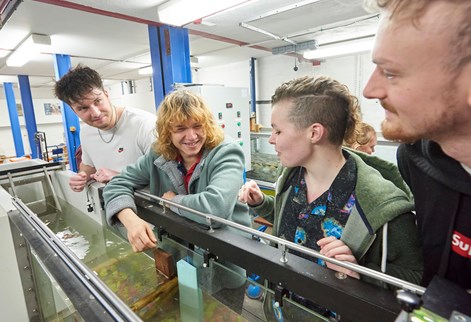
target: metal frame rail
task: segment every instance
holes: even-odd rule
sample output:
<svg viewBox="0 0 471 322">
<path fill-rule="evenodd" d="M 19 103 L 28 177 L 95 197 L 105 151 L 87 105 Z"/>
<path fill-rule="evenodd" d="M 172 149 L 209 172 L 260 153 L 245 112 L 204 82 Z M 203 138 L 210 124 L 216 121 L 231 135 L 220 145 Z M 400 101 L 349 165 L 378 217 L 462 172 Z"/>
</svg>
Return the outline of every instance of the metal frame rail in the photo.
<svg viewBox="0 0 471 322">
<path fill-rule="evenodd" d="M 339 279 L 334 271 L 312 263 L 313 262 L 288 253 L 290 249 L 296 250 L 305 254 L 331 262 L 401 288 L 423 295 L 424 288 L 361 266 L 343 262 L 326 257 L 315 251 L 276 237 L 209 214 L 205 214 L 142 191 L 136 191 L 136 203 L 138 207 L 138 216 L 157 227 L 159 235 L 166 233 L 180 238 L 205 250 L 207 258 L 223 258 L 244 268 L 248 271 L 260 275 L 275 284 L 281 296 L 288 290 L 307 298 L 324 307 L 328 307 L 338 313 L 347 321 L 394 321 L 400 311 L 394 292 L 386 289 L 351 278 Z M 214 229 L 215 224 L 224 224 L 277 244 L 279 249 L 242 236 L 226 229 Z M 162 206 L 170 205 L 206 218 L 207 227 L 180 216 Z"/>
<path fill-rule="evenodd" d="M 43 172 L 43 168 L 45 167 L 51 170 L 54 170 L 65 169 L 64 164 L 59 162 L 51 162 L 47 163 L 41 164 L 25 167 L 13 168 L 12 169 L 4 170 L 0 171 L 0 180 L 8 178 L 8 173 L 12 174 L 13 177 L 26 175 L 38 173 Z"/>
<path fill-rule="evenodd" d="M 61 211 L 62 209 L 53 185 L 49 176 L 48 171 L 53 170 L 65 170 L 65 164 L 57 162 L 47 163 L 26 167 L 16 168 L 0 171 L 0 183 L 1 185 L 3 180 L 8 179 L 8 183 L 10 184 L 12 194 L 14 197 L 18 197 L 15 182 L 13 178 L 42 174 L 41 176 L 36 176 L 35 180 L 37 181 L 43 179 L 51 191 L 53 199 L 58 210 Z"/>
<path fill-rule="evenodd" d="M 109 289 L 88 267 L 84 265 L 76 255 L 63 244 L 21 200 L 17 198 L 13 198 L 13 204 L 19 211 L 8 211 L 8 217 L 28 244 L 34 249 L 38 256 L 74 305 L 77 310 L 85 321 L 142 321 L 133 311 L 112 292 Z"/>
</svg>

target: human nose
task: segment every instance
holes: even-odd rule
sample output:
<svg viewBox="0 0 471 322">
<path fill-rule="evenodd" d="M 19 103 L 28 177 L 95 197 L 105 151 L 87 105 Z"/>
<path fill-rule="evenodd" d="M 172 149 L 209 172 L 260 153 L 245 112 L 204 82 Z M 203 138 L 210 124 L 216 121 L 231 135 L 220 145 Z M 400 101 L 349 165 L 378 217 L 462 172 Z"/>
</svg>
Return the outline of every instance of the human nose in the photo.
<svg viewBox="0 0 471 322">
<path fill-rule="evenodd" d="M 188 139 L 192 139 L 197 137 L 197 133 L 195 129 L 191 128 L 189 128 L 188 130 L 187 128 L 186 134 L 185 134 Z"/>
<path fill-rule="evenodd" d="M 270 134 L 269 141 L 268 139 L 269 144 L 270 144 L 274 145 L 275 143 L 274 133 L 273 132 Z"/>
<path fill-rule="evenodd" d="M 383 81 L 379 74 L 379 69 L 380 68 L 376 67 L 363 90 L 363 95 L 365 98 L 372 99 L 381 99 L 385 98 L 386 94 L 385 87 L 384 89 Z"/>
<path fill-rule="evenodd" d="M 90 105 L 89 109 L 90 113 L 93 117 L 99 116 L 101 113 L 100 109 L 95 105 Z"/>
</svg>

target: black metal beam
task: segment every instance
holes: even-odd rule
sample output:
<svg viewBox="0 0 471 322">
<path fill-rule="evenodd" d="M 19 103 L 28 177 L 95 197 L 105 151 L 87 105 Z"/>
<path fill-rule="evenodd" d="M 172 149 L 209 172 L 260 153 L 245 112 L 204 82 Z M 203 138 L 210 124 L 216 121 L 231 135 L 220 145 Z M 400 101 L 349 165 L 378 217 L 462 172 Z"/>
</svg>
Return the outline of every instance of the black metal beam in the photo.
<svg viewBox="0 0 471 322">
<path fill-rule="evenodd" d="M 400 311 L 393 292 L 355 279 L 349 278 L 342 280 L 336 279 L 334 271 L 317 265 L 310 261 L 292 254 L 288 255 L 289 262 L 282 264 L 280 250 L 252 239 L 246 238 L 227 229 L 215 229 L 213 233 L 203 226 L 178 215 L 167 209 L 164 212 L 162 207 L 157 204 L 136 196 L 136 203 L 138 207 L 138 215 L 143 219 L 159 228 L 190 243 L 198 246 L 249 271 L 267 278 L 271 282 L 306 298 L 341 315 L 343 321 L 360 321 L 365 322 L 372 321 L 394 321 Z"/>
</svg>

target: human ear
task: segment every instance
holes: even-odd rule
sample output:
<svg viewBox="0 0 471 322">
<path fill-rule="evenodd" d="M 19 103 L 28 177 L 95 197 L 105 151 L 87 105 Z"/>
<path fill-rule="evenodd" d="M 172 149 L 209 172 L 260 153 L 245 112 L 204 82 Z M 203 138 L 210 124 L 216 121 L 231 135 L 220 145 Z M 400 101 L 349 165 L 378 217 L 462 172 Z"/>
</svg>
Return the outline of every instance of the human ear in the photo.
<svg viewBox="0 0 471 322">
<path fill-rule="evenodd" d="M 314 123 L 309 127 L 310 133 L 310 139 L 313 144 L 318 142 L 323 138 L 325 133 L 326 133 L 326 130 L 324 126 L 318 123 Z"/>
</svg>

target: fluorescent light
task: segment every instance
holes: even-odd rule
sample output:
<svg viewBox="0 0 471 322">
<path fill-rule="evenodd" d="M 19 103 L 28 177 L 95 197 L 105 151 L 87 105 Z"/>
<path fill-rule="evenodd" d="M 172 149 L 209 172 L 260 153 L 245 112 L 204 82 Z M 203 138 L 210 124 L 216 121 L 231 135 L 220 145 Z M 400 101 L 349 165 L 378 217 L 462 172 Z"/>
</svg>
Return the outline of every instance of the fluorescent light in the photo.
<svg viewBox="0 0 471 322">
<path fill-rule="evenodd" d="M 193 0 L 170 0 L 157 7 L 159 21 L 166 24 L 177 26 L 181 26 L 206 17 L 208 16 L 228 9 L 251 0 L 201 0 L 197 1 Z"/>
<path fill-rule="evenodd" d="M 20 67 L 32 59 L 38 54 L 47 46 L 51 45 L 51 41 L 50 36 L 37 34 L 30 34 L 7 58 L 6 62 L 7 66 L 14 67 Z"/>
<path fill-rule="evenodd" d="M 138 74 L 141 75 L 151 75 L 153 72 L 152 66 L 149 66 L 141 68 L 138 70 Z"/>
<path fill-rule="evenodd" d="M 5 57 L 9 54 L 10 54 L 10 51 L 8 50 L 0 49 L 0 58 L 4 58 Z"/>
<path fill-rule="evenodd" d="M 320 59 L 324 58 L 341 56 L 351 54 L 370 51 L 372 49 L 374 42 L 374 38 L 370 38 L 357 41 L 351 41 L 334 45 L 324 46 L 321 45 L 318 49 L 307 51 L 303 55 L 305 59 Z"/>
</svg>

